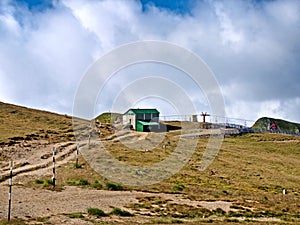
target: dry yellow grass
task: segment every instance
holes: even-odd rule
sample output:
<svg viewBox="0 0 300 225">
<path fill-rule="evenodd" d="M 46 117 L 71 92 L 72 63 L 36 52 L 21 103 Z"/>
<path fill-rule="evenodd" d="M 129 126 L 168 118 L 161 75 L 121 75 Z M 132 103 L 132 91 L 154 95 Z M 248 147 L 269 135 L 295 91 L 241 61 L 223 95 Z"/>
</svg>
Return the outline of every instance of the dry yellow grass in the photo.
<svg viewBox="0 0 300 225">
<path fill-rule="evenodd" d="M 197 170 L 208 140 L 207 138 L 200 138 L 195 151 L 190 160 L 181 170 L 168 179 L 154 185 L 139 187 L 129 187 L 121 186 L 121 189 L 136 190 L 159 193 L 178 193 L 191 200 L 202 200 L 211 201 L 220 200 L 232 202 L 233 206 L 231 211 L 225 214 L 221 211 L 213 211 L 209 212 L 203 209 L 194 209 L 189 206 L 171 204 L 155 199 L 141 199 L 139 204 L 130 206 L 135 209 L 147 206 L 157 205 L 164 210 L 160 211 L 161 215 L 149 219 L 149 224 L 174 224 L 182 222 L 186 224 L 204 224 L 208 223 L 231 224 L 241 218 L 246 218 L 245 224 L 300 224 L 300 137 L 296 136 L 262 133 L 264 134 L 250 134 L 225 139 L 217 157 L 205 172 Z M 25 137 L 34 133 L 40 138 L 46 138 L 42 135 L 49 134 L 57 141 L 72 137 L 72 123 L 71 118 L 61 115 L 38 111 L 16 106 L 0 103 L 0 142 L 8 143 L 14 137 Z M 166 158 L 173 152 L 178 142 L 179 131 L 173 131 L 166 134 L 153 134 L 157 135 L 164 135 L 162 142 L 149 151 L 145 151 L 141 147 L 140 151 L 131 149 L 120 140 L 108 139 L 101 137 L 105 146 L 115 158 L 130 165 L 150 165 Z M 114 188 L 114 184 L 94 171 L 81 156 L 80 160 L 81 168 L 75 168 L 73 161 L 57 169 L 58 177 L 57 184 L 61 187 L 68 185 L 77 185 L 87 188 L 107 189 Z M 152 138 L 136 141 L 135 146 L 152 146 Z M 252 218 L 277 218 L 282 222 L 255 222 Z M 43 188 L 31 180 L 27 185 L 37 188 Z M 192 140 L 187 139 L 183 141 L 188 147 Z M 175 211 L 180 212 L 183 218 L 177 218 Z M 282 194 L 283 188 L 287 190 L 287 194 Z M 99 221 L 94 221 L 94 224 L 99 224 Z M 49 179 L 48 176 L 40 179 Z M 162 146 L 167 146 L 165 151 Z M 111 131 L 106 134 L 111 135 Z M 129 141 L 125 137 L 124 141 Z M 200 217 L 204 214 L 205 218 Z M 133 224 L 129 222 L 124 224 Z"/>
<path fill-rule="evenodd" d="M 30 137 L 30 135 L 35 136 L 35 138 L 47 138 L 52 139 L 53 142 L 62 140 L 67 139 L 72 139 L 73 134 L 72 121 L 72 117 L 65 115 L 61 115 L 44 111 L 36 110 L 28 108 L 0 102 L 0 143 L 7 143 L 13 139 L 20 139 Z"/>
</svg>

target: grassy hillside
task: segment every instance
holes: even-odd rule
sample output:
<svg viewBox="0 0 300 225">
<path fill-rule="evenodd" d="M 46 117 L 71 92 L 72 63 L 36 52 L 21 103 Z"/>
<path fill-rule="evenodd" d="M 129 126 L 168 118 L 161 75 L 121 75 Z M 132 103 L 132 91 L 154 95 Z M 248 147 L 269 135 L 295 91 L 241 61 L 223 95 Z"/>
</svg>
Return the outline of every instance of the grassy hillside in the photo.
<svg viewBox="0 0 300 225">
<path fill-rule="evenodd" d="M 0 102 L 0 144 L 12 142 L 15 140 L 23 139 L 38 138 L 43 138 L 54 139 L 51 141 L 57 141 L 61 140 L 72 139 L 73 135 L 72 118 L 68 116 L 28 108 Z"/>
<path fill-rule="evenodd" d="M 188 199 L 198 201 L 227 201 L 234 202 L 231 211 L 226 213 L 221 210 L 217 211 L 206 211 L 201 208 L 175 203 L 169 203 L 167 199 L 147 198 L 139 199 L 139 203 L 129 204 L 129 208 L 139 211 L 147 209 L 157 216 L 148 217 L 152 224 L 159 219 L 168 218 L 170 220 L 179 218 L 179 223 L 190 224 L 202 224 L 201 222 L 212 219 L 210 223 L 225 224 L 237 223 L 239 218 L 246 218 L 242 224 L 299 224 L 300 192 L 300 150 L 300 137 L 289 135 L 261 133 L 263 134 L 249 134 L 233 138 L 226 138 L 217 157 L 207 170 L 203 172 L 199 171 L 198 167 L 208 140 L 207 138 L 200 138 L 195 152 L 190 160 L 183 169 L 179 171 L 170 178 L 158 184 L 136 188 L 135 190 L 158 193 L 182 194 Z M 162 144 L 149 151 L 141 151 L 131 150 L 118 141 L 106 142 L 106 147 L 115 158 L 127 164 L 141 166 L 150 165 L 162 160 L 170 154 L 177 145 L 178 136 L 173 136 L 173 133 L 169 133 L 164 141 L 169 143 L 166 150 L 162 152 Z M 94 172 L 81 157 L 82 168 L 75 171 L 72 165 L 60 168 L 58 172 L 61 176 L 58 182 L 62 185 L 76 185 L 76 181 L 85 180 L 87 184 L 85 187 L 101 189 L 107 188 L 108 184 L 113 185 L 107 179 Z M 261 218 L 275 218 L 286 222 L 253 223 Z M 115 184 L 118 190 L 131 190 L 133 188 Z M 186 220 L 194 219 L 199 221 L 194 223 L 190 223 Z M 184 141 L 188 147 L 191 140 Z M 281 194 L 285 187 L 287 195 Z"/>
<path fill-rule="evenodd" d="M 225 212 L 219 209 L 210 211 L 200 207 L 169 202 L 167 198 L 141 198 L 135 203 L 128 203 L 128 207 L 137 213 L 147 209 L 153 213 L 147 217 L 149 224 L 167 224 L 173 221 L 183 224 L 204 224 L 208 223 L 225 224 L 237 224 L 242 217 L 245 221 L 241 224 L 300 224 L 300 218 L 299 214 L 300 202 L 300 137 L 296 136 L 268 133 L 255 133 L 236 137 L 226 137 L 218 155 L 206 171 L 202 172 L 198 170 L 203 154 L 208 142 L 208 138 L 200 138 L 194 153 L 191 158 L 182 169 L 168 179 L 157 184 L 135 188 L 115 184 L 95 172 L 84 159 L 80 156 L 80 167 L 74 167 L 74 162 L 70 162 L 65 166 L 57 167 L 57 186 L 63 186 L 74 185 L 92 189 L 110 189 L 114 187 L 120 190 L 135 190 L 158 193 L 182 194 L 187 199 L 194 201 L 224 201 L 233 202 L 230 212 Z M 0 142 L 3 144 L 26 138 L 49 139 L 55 142 L 73 139 L 72 119 L 68 116 L 31 109 L 0 102 Z M 161 161 L 172 154 L 178 143 L 179 139 L 178 132 L 173 132 L 154 134 L 149 133 L 143 141 L 147 144 L 152 142 L 151 135 L 167 135 L 162 138 L 162 142 L 149 151 L 139 151 L 131 149 L 118 139 L 103 142 L 107 150 L 118 160 L 126 164 L 137 166 L 148 166 Z M 280 129 L 289 129 L 300 128 L 299 124 L 292 123 L 274 119 Z M 112 116 L 121 116 L 118 114 L 105 113 L 96 118 L 103 123 L 110 123 Z M 262 118 L 255 123 L 254 128 L 264 128 L 271 118 Z M 27 187 L 41 188 L 35 179 L 23 184 Z M 281 222 L 268 222 L 256 223 L 255 219 L 275 218 Z M 188 149 L 193 140 L 184 138 L 183 142 Z M 40 179 L 48 180 L 52 177 L 41 175 Z M 102 129 L 113 129 L 111 125 L 106 124 Z M 287 195 L 282 194 L 283 189 L 287 189 Z M 96 149 L 96 145 L 92 145 L 90 150 Z M 100 220 L 92 224 L 102 224 Z M 137 224 L 136 221 L 124 224 Z M 117 222 L 110 224 L 121 224 Z M 192 218 L 195 222 L 190 222 Z"/>
<path fill-rule="evenodd" d="M 267 117 L 263 117 L 259 119 L 258 119 L 253 126 L 254 129 L 259 129 L 266 130 L 269 124 L 274 121 L 276 124 L 278 128 L 278 130 L 286 132 L 295 133 L 299 133 L 300 129 L 300 124 L 287 121 L 279 119 L 271 118 Z"/>
<path fill-rule="evenodd" d="M 112 123 L 112 122 L 117 120 L 121 121 L 122 119 L 122 114 L 118 113 L 114 113 L 107 112 L 103 113 L 94 119 L 97 120 L 102 123 Z"/>
</svg>

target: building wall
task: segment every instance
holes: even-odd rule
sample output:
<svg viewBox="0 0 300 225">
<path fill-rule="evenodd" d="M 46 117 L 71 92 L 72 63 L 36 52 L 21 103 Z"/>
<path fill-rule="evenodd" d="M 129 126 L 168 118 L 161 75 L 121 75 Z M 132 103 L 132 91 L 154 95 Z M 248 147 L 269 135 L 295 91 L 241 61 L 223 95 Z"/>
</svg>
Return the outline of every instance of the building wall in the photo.
<svg viewBox="0 0 300 225">
<path fill-rule="evenodd" d="M 142 124 L 137 122 L 137 124 L 136 131 L 143 132 L 143 128 L 144 129 Z"/>
<path fill-rule="evenodd" d="M 127 115 L 123 115 L 123 123 L 124 125 L 128 125 L 128 124 L 132 125 L 135 130 L 136 128 L 136 115 L 134 114 L 125 114 Z"/>
</svg>

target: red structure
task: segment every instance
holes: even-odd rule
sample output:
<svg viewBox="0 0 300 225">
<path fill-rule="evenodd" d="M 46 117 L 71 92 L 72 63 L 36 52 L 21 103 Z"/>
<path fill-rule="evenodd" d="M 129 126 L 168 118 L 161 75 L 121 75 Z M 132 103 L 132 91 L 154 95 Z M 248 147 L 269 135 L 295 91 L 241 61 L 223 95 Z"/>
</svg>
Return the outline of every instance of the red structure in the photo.
<svg viewBox="0 0 300 225">
<path fill-rule="evenodd" d="M 207 112 L 203 113 L 202 111 L 201 115 L 203 118 L 203 123 L 207 122 L 206 121 L 206 116 L 210 116 Z"/>
</svg>

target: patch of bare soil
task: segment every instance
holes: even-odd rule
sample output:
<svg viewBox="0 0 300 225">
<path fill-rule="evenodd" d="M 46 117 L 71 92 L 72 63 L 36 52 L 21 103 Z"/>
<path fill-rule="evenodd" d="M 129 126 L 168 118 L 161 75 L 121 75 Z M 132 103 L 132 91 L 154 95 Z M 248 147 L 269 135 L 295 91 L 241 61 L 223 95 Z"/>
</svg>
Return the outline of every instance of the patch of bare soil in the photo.
<svg viewBox="0 0 300 225">
<path fill-rule="evenodd" d="M 201 206 L 213 210 L 220 208 L 225 211 L 229 211 L 231 204 L 230 202 L 219 201 L 215 202 L 195 201 L 184 199 L 182 195 L 160 194 L 154 194 L 132 191 L 113 191 L 86 189 L 77 187 L 68 186 L 63 190 L 59 192 L 43 189 L 35 189 L 19 186 L 13 186 L 12 211 L 12 217 L 25 219 L 29 220 L 32 219 L 49 217 L 54 224 L 92 224 L 87 221 L 83 221 L 78 219 L 71 219 L 65 216 L 69 214 L 80 213 L 86 214 L 88 208 L 92 207 L 101 209 L 108 213 L 114 208 L 117 207 L 135 214 L 135 219 L 131 218 L 130 220 L 136 220 L 140 222 L 145 219 L 143 215 L 138 214 L 140 213 L 126 207 L 131 204 L 138 203 L 138 199 L 148 196 L 154 196 L 168 199 L 171 203 L 194 206 Z M 0 218 L 5 218 L 7 214 L 7 201 L 0 201 Z M 7 199 L 8 186 L 4 185 L 0 185 L 0 199 Z M 101 219 L 108 221 L 117 221 L 118 217 L 110 216 L 110 217 Z M 149 212 L 142 211 L 144 215 L 151 213 Z"/>
<path fill-rule="evenodd" d="M 60 192 L 43 189 L 35 189 L 18 186 L 13 186 L 12 211 L 12 216 L 25 219 L 30 218 L 44 217 L 56 215 L 80 212 L 86 212 L 88 208 L 93 207 L 99 208 L 107 212 L 111 210 L 114 207 L 124 208 L 125 205 L 136 202 L 136 197 L 141 194 L 137 192 L 118 191 L 92 190 L 69 186 Z M 1 200 L 0 207 L 0 217 L 2 218 L 7 215 L 7 202 Z M 0 187 L 1 199 L 7 199 L 8 187 L 2 185 Z"/>
<path fill-rule="evenodd" d="M 6 159 L 13 160 L 14 166 L 13 174 L 18 182 L 22 183 L 20 176 L 37 176 L 35 177 L 51 172 L 53 148 L 55 148 L 55 157 L 57 162 L 57 166 L 65 163 L 74 158 L 74 152 L 78 146 L 73 142 L 65 142 L 53 144 L 50 144 L 45 141 L 37 142 L 39 141 L 30 141 L 18 145 L 2 147 L 0 150 L 0 156 Z M 9 176 L 9 164 L 7 160 L 2 160 L 0 163 L 0 182 L 7 180 Z"/>
</svg>

